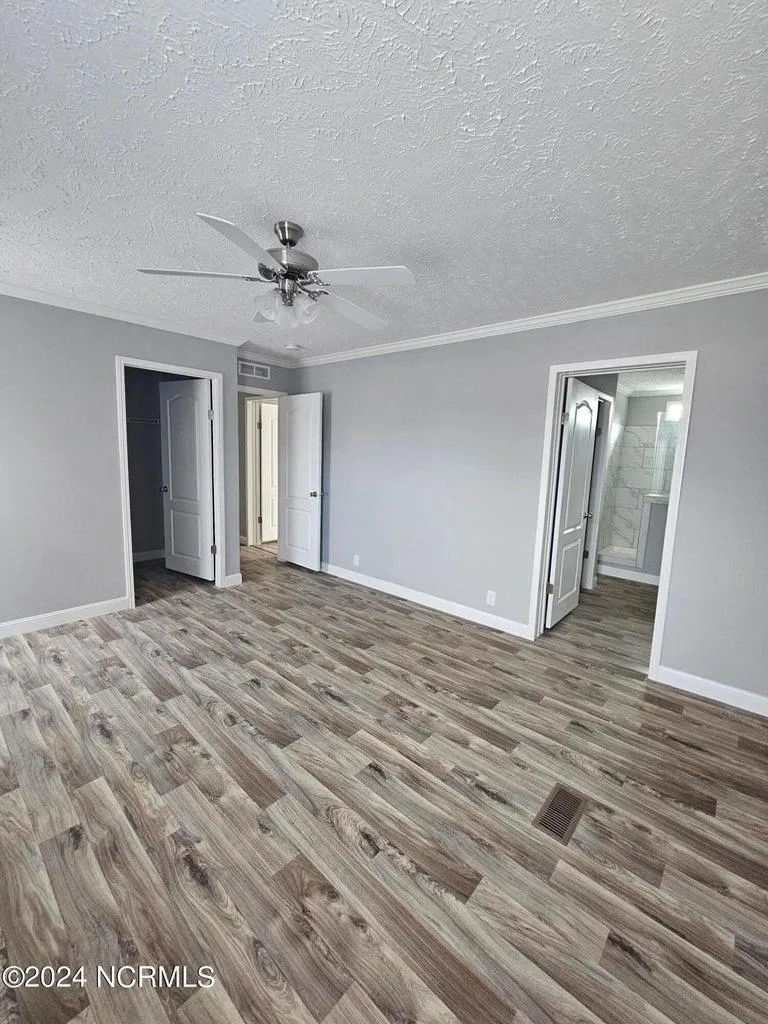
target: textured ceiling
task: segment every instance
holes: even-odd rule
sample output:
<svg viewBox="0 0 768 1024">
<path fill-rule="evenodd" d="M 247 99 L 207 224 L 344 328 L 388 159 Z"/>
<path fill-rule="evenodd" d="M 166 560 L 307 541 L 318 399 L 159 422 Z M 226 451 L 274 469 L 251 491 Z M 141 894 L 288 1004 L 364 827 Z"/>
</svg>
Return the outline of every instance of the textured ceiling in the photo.
<svg viewBox="0 0 768 1024">
<path fill-rule="evenodd" d="M 623 372 L 618 375 L 618 385 L 620 389 L 629 394 L 641 393 L 646 394 L 678 394 L 682 392 L 684 377 L 684 367 L 679 367 L 666 368 Z"/>
<path fill-rule="evenodd" d="M 301 357 L 341 351 L 766 270 L 768 255 L 765 209 L 768 10 L 763 0 L 538 0 L 275 0 L 5 0 L 0 27 L 0 115 L 5 136 L 0 157 L 0 281 L 178 322 L 283 354 L 287 343 L 302 345 Z M 141 277 L 133 268 L 152 265 L 253 272 L 250 261 L 195 218 L 197 209 L 236 221 L 266 243 L 276 217 L 296 218 L 307 228 L 303 246 L 326 266 L 405 263 L 417 274 L 417 288 L 375 293 L 349 288 L 343 293 L 391 319 L 391 330 L 370 334 L 327 312 L 311 326 L 290 332 L 250 323 L 253 299 L 246 284 L 221 281 L 202 283 Z"/>
</svg>

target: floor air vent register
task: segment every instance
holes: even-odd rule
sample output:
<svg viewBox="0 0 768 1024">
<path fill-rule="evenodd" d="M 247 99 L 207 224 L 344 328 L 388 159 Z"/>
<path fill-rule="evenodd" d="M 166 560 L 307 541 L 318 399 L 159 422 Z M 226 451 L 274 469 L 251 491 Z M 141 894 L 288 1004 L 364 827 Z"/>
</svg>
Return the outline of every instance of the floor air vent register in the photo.
<svg viewBox="0 0 768 1024">
<path fill-rule="evenodd" d="M 549 834 L 564 844 L 568 843 L 579 821 L 587 803 L 586 799 L 557 783 L 552 790 L 544 804 L 534 819 L 533 825 Z"/>
</svg>

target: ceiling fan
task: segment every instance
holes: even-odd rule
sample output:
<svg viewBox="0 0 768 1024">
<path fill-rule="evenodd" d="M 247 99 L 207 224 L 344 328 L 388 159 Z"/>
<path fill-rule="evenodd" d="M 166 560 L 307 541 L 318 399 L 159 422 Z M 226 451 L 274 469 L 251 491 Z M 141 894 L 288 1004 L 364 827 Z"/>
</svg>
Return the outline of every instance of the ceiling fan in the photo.
<svg viewBox="0 0 768 1024">
<path fill-rule="evenodd" d="M 413 274 L 404 266 L 322 269 L 313 257 L 295 248 L 304 233 L 301 226 L 289 220 L 278 220 L 273 227 L 281 247 L 264 249 L 233 223 L 213 216 L 198 214 L 201 219 L 256 260 L 258 275 L 160 269 L 138 268 L 140 273 L 172 276 L 234 279 L 267 285 L 269 290 L 260 294 L 253 320 L 259 322 L 271 322 L 281 327 L 297 327 L 311 323 L 323 306 L 369 330 L 382 329 L 387 321 L 327 289 L 340 285 L 394 286 L 413 283 Z"/>
</svg>

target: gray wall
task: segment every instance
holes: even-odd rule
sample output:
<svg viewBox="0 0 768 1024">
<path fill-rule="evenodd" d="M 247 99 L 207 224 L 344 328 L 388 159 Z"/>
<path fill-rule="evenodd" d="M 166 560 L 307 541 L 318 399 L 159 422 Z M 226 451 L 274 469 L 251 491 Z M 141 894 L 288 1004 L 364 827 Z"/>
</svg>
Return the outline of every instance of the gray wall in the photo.
<svg viewBox="0 0 768 1024">
<path fill-rule="evenodd" d="M 164 549 L 164 515 L 162 495 L 160 489 L 162 482 L 162 462 L 159 417 L 159 374 L 128 367 L 125 374 L 128 458 L 132 540 L 133 551 L 138 553 Z"/>
<path fill-rule="evenodd" d="M 295 389 L 295 385 L 297 377 L 297 369 L 282 367 L 269 364 L 267 359 L 250 356 L 246 354 L 239 357 L 265 365 L 270 365 L 270 378 L 267 382 L 255 378 L 238 375 L 238 384 L 243 386 L 288 393 L 292 393 Z M 277 328 L 270 328 L 271 331 Z"/>
<path fill-rule="evenodd" d="M 118 354 L 223 373 L 226 511 L 227 574 L 239 571 L 238 524 L 237 408 L 235 396 L 236 348 L 13 298 L 0 297 L 0 541 L 0 622 L 125 596 L 124 564 L 117 425 L 115 358 Z"/>
<path fill-rule="evenodd" d="M 497 590 L 495 613 L 525 624 L 528 619 L 549 368 L 550 364 L 697 349 L 699 358 L 662 656 L 664 666 L 767 695 L 768 631 L 765 626 L 765 581 L 768 576 L 768 547 L 764 540 L 768 491 L 768 421 L 765 412 L 768 377 L 768 293 L 762 291 L 508 336 L 307 368 L 300 371 L 299 390 L 326 393 L 323 559 L 352 570 L 352 554 L 360 554 L 359 572 L 483 610 L 486 589 Z"/>
<path fill-rule="evenodd" d="M 618 374 L 602 374 L 588 375 L 578 378 L 581 381 L 611 397 L 615 397 L 617 393 L 618 381 Z"/>
</svg>

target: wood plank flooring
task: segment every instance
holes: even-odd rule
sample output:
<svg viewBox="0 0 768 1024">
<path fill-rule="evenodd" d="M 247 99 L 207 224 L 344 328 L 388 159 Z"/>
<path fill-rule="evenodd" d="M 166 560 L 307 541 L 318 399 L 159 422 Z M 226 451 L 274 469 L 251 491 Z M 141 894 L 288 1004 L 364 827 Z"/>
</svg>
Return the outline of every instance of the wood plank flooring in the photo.
<svg viewBox="0 0 768 1024">
<path fill-rule="evenodd" d="M 85 965 L 87 987 L 0 989 L 0 1024 L 279 1024 L 663 1024 L 766 1023 L 768 1011 L 768 721 L 645 681 L 655 596 L 651 588 L 607 578 L 552 632 L 534 645 L 327 577 L 280 565 L 270 552 L 243 549 L 244 586 L 221 592 L 147 564 L 138 567 L 136 610 L 0 641 L 0 966 Z M 567 846 L 531 825 L 557 781 L 588 799 L 585 811 Z M 185 966 L 191 984 L 122 988 L 94 983 L 98 967 Z M 213 988 L 193 987 L 205 964 L 216 972 Z"/>
</svg>

